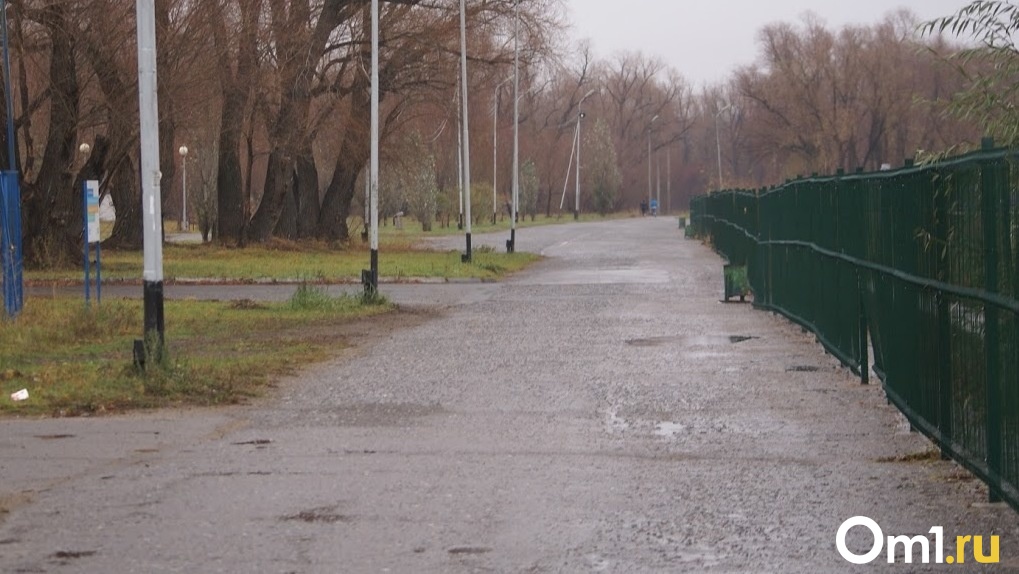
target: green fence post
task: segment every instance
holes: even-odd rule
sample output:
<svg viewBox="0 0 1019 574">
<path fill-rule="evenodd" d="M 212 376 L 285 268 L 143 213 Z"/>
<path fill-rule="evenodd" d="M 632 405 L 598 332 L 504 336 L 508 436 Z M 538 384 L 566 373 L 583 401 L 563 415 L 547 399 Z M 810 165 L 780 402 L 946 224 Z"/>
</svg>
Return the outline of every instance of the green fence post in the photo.
<svg viewBox="0 0 1019 574">
<path fill-rule="evenodd" d="M 1001 464 L 1002 457 L 1001 446 L 1000 339 L 999 311 L 995 305 L 986 302 L 984 316 L 985 328 L 986 394 L 986 461 L 989 473 L 990 502 L 1000 502 Z M 999 190 L 998 163 L 989 161 L 982 166 L 981 177 L 982 220 L 984 233 L 985 289 L 989 294 L 999 292 L 998 279 L 998 240 L 997 221 L 999 204 L 998 197 Z M 985 151 L 993 149 L 994 145 L 992 138 L 983 138 L 982 147 Z"/>
</svg>

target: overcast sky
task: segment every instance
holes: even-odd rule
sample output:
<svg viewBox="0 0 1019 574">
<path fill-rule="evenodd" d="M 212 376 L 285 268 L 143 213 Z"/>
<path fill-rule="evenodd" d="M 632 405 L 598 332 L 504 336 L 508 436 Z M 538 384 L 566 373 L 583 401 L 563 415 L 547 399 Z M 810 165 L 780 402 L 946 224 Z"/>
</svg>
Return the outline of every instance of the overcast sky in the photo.
<svg viewBox="0 0 1019 574">
<path fill-rule="evenodd" d="M 697 87 L 724 79 L 739 65 L 752 63 L 757 58 L 757 31 L 767 24 L 782 21 L 798 23 L 806 12 L 814 12 L 832 28 L 850 24 L 870 24 L 882 20 L 886 14 L 900 7 L 908 8 L 924 20 L 952 14 L 967 4 L 968 0 L 635 0 L 567 0 L 574 39 L 590 39 L 596 55 L 606 57 L 623 50 L 641 51 L 648 55 L 660 56 Z"/>
</svg>

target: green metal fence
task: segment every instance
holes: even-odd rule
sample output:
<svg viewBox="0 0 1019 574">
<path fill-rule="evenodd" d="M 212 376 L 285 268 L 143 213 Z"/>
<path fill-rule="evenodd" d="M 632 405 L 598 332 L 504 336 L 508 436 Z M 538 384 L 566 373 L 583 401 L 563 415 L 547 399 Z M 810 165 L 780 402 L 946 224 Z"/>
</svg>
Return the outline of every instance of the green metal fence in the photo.
<svg viewBox="0 0 1019 574">
<path fill-rule="evenodd" d="M 756 306 L 777 311 L 814 332 L 825 347 L 867 382 L 872 348 L 874 372 L 882 379 L 889 398 L 913 425 L 988 484 L 993 499 L 1003 498 L 1019 511 L 1019 190 L 1019 155 L 984 144 L 984 150 L 933 164 L 883 172 L 800 179 L 776 188 L 754 191 L 725 191 L 693 199 L 690 226 L 733 264 L 746 264 Z"/>
</svg>

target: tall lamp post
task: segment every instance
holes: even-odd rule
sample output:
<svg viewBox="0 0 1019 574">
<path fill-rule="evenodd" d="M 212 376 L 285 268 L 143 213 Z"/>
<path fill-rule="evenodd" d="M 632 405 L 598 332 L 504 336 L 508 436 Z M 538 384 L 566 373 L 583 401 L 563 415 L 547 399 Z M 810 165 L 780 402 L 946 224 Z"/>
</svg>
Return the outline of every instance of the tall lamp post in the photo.
<svg viewBox="0 0 1019 574">
<path fill-rule="evenodd" d="M 648 136 L 648 206 L 649 210 L 653 199 L 652 168 L 652 135 L 654 127 L 654 123 L 659 119 L 660 115 L 656 115 L 649 121 Z"/>
<path fill-rule="evenodd" d="M 576 183 L 575 202 L 574 219 L 578 221 L 580 210 L 580 197 L 581 163 L 581 121 L 587 116 L 580 108 L 585 100 L 600 90 L 596 88 L 589 91 L 579 100 L 578 105 L 577 134 L 577 160 Z"/>
<path fill-rule="evenodd" d="M 136 6 L 139 100 L 142 199 L 144 268 L 143 281 L 144 315 L 144 340 L 135 342 L 135 362 L 145 366 L 146 358 L 161 359 L 164 342 L 164 312 L 162 246 L 161 181 L 159 147 L 156 40 L 156 30 L 154 0 L 138 0 Z"/>
<path fill-rule="evenodd" d="M 497 175 L 498 155 L 498 121 L 499 99 L 499 92 L 501 87 L 514 78 L 511 77 L 504 80 L 496 87 L 493 100 L 494 101 L 493 108 L 493 198 L 492 202 L 493 210 L 492 223 L 495 224 L 497 220 L 498 209 L 497 204 L 497 183 L 498 179 Z"/>
<path fill-rule="evenodd" d="M 728 104 L 714 114 L 715 118 L 716 136 L 716 142 L 718 165 L 719 191 L 724 188 L 722 174 L 721 154 L 720 141 L 719 118 L 722 113 L 723 113 L 731 109 L 732 104 Z"/>
<path fill-rule="evenodd" d="M 513 117 L 514 129 L 512 186 L 511 213 L 511 235 L 507 243 L 507 253 L 515 253 L 516 226 L 519 186 L 519 44 L 518 40 L 519 34 L 519 0 L 514 0 L 514 73 L 513 77 L 514 85 L 514 112 Z"/>
<path fill-rule="evenodd" d="M 379 244 L 378 225 L 379 159 L 379 27 L 379 0 L 371 0 L 371 25 L 372 29 L 371 48 L 371 73 L 370 138 L 370 167 L 369 171 L 370 191 L 370 269 L 367 274 L 362 273 L 362 280 L 364 284 L 366 294 L 373 296 L 378 293 L 378 272 L 379 268 L 378 253 Z"/>
<path fill-rule="evenodd" d="M 472 262 L 472 232 L 470 162 L 470 149 L 468 115 L 467 66 L 466 33 L 466 13 L 465 0 L 460 0 L 461 63 L 461 97 L 463 142 L 463 173 L 464 193 L 466 200 L 466 219 L 465 224 L 466 250 L 462 257 L 464 263 Z"/>
<path fill-rule="evenodd" d="M 182 164 L 182 195 L 181 228 L 181 232 L 187 233 L 188 229 L 187 206 L 187 170 L 186 165 L 187 156 L 189 151 L 186 145 L 182 145 L 178 150 L 179 155 L 181 156 Z"/>
</svg>

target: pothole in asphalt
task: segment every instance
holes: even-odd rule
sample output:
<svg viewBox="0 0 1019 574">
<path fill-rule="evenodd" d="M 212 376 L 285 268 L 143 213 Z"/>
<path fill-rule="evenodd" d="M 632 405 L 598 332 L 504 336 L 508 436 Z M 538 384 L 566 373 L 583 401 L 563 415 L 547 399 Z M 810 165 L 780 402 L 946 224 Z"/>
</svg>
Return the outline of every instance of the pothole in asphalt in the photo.
<svg viewBox="0 0 1019 574">
<path fill-rule="evenodd" d="M 803 365 L 797 365 L 795 366 L 787 367 L 785 372 L 819 372 L 820 368 L 815 366 Z"/>
<path fill-rule="evenodd" d="M 54 553 L 51 558 L 62 560 L 67 560 L 84 558 L 93 556 L 98 552 L 90 550 L 88 551 L 59 551 Z"/>
<path fill-rule="evenodd" d="M 412 419 L 421 418 L 446 412 L 440 404 L 425 405 L 402 403 L 363 403 L 352 405 L 342 406 L 331 410 L 330 414 L 336 417 L 336 424 L 343 426 L 362 427 L 375 427 L 398 426 L 410 423 Z"/>
<path fill-rule="evenodd" d="M 486 554 L 492 552 L 492 548 L 469 546 L 463 547 L 455 547 L 448 549 L 448 553 L 454 555 L 477 555 Z"/>
<path fill-rule="evenodd" d="M 308 523 L 320 523 L 325 524 L 344 523 L 348 523 L 352 521 L 351 517 L 337 513 L 337 506 L 324 507 L 302 511 L 296 514 L 282 517 L 281 520 L 286 521 L 298 521 Z"/>
</svg>

